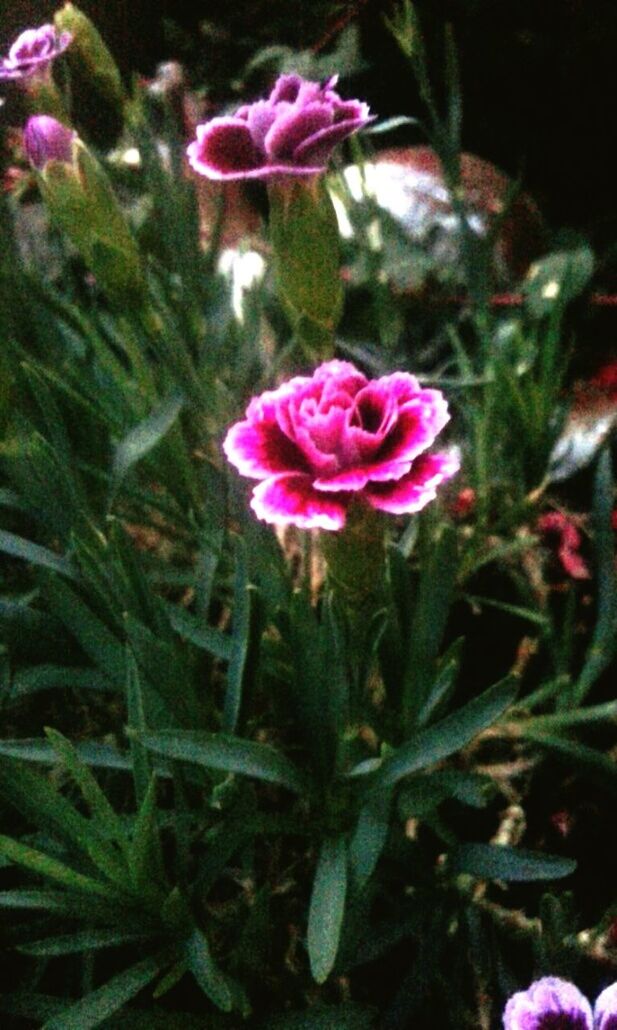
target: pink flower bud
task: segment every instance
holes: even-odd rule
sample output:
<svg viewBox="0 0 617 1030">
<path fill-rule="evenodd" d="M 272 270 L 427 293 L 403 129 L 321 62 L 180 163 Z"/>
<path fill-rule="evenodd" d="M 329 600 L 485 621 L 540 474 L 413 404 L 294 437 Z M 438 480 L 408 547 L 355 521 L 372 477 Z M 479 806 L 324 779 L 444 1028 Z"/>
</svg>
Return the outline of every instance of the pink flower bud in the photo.
<svg viewBox="0 0 617 1030">
<path fill-rule="evenodd" d="M 75 132 L 52 117 L 44 114 L 30 117 L 24 129 L 23 138 L 25 152 L 32 166 L 38 171 L 42 171 L 49 160 L 71 163 L 72 159 L 72 144 L 76 136 Z"/>
</svg>

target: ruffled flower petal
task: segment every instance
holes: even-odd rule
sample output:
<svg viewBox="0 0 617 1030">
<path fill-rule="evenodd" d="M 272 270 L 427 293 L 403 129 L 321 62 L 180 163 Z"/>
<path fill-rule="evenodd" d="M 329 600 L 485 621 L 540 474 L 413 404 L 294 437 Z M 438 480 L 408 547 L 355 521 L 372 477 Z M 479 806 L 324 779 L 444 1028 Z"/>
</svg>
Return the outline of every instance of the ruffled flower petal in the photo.
<svg viewBox="0 0 617 1030">
<path fill-rule="evenodd" d="M 386 482 L 399 480 L 411 470 L 411 462 L 392 462 L 390 463 L 382 463 L 371 466 L 348 469 L 329 478 L 319 478 L 314 481 L 315 488 L 325 492 L 354 491 L 360 491 L 371 482 Z"/>
<path fill-rule="evenodd" d="M 311 137 L 320 130 L 332 125 L 333 115 L 330 107 L 322 105 L 318 102 L 312 102 L 303 107 L 292 107 L 275 119 L 265 138 L 264 145 L 267 158 L 274 163 L 286 160 L 294 164 L 311 164 L 320 163 L 309 161 L 303 162 L 296 158 L 296 152 L 303 140 Z"/>
<path fill-rule="evenodd" d="M 284 472 L 292 472 L 302 470 L 306 465 L 301 452 L 288 437 L 283 434 L 275 422 L 267 421 L 260 422 L 242 421 L 232 426 L 228 432 L 223 443 L 223 449 L 226 456 L 242 475 L 252 478 L 261 479 Z"/>
<path fill-rule="evenodd" d="M 458 456 L 453 453 L 439 453 L 422 456 L 414 461 L 408 474 L 393 482 L 367 484 L 364 495 L 369 505 L 375 509 L 397 515 L 414 513 L 421 510 L 426 504 L 435 499 L 438 487 L 457 472 L 460 466 Z"/>
<path fill-rule="evenodd" d="M 295 73 L 287 73 L 279 76 L 269 96 L 269 103 L 274 104 L 281 102 L 294 103 L 297 99 L 303 81 L 302 77 Z"/>
<path fill-rule="evenodd" d="M 597 999 L 594 1008 L 594 1030 L 617 1030 L 617 983 L 614 983 L 601 992 Z"/>
<path fill-rule="evenodd" d="M 504 1030 L 547 1030 L 550 1026 L 561 1030 L 593 1030 L 593 1019 L 590 1003 L 574 984 L 556 977 L 545 977 L 535 982 L 525 991 L 518 992 L 509 999 L 504 1012 L 503 1021 Z"/>
<path fill-rule="evenodd" d="M 334 531 L 342 528 L 346 518 L 346 503 L 339 497 L 333 499 L 314 490 L 310 476 L 299 474 L 277 475 L 263 481 L 254 488 L 251 502 L 251 506 L 257 517 L 267 522 L 280 525 L 292 524 L 303 529 L 320 529 Z"/>
<path fill-rule="evenodd" d="M 187 154 L 190 164 L 195 170 L 212 178 L 225 179 L 241 177 L 257 169 L 262 162 L 262 158 L 254 144 L 248 125 L 244 120 L 236 117 L 220 117 L 197 127 L 197 140 L 187 147 Z"/>
<path fill-rule="evenodd" d="M 298 144 L 293 154 L 293 160 L 298 163 L 325 164 L 336 146 L 349 136 L 360 130 L 373 119 L 367 116 L 338 122 L 320 129 Z"/>
</svg>

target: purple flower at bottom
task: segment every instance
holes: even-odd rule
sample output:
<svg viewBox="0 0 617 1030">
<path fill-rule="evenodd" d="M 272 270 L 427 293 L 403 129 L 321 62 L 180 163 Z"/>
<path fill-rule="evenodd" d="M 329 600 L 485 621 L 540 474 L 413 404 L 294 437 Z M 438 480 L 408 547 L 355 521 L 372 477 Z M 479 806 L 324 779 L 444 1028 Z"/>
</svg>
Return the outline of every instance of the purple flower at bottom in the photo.
<svg viewBox="0 0 617 1030">
<path fill-rule="evenodd" d="M 231 427 L 222 446 L 227 457 L 243 475 L 260 481 L 253 491 L 251 506 L 260 520 L 281 525 L 337 530 L 344 526 L 350 505 L 358 500 L 372 508 L 395 514 L 415 513 L 435 498 L 438 487 L 458 470 L 458 459 L 452 452 L 426 453 L 449 418 L 447 403 L 439 390 L 421 388 L 415 377 L 401 371 L 370 381 L 350 363 L 336 360 L 321 364 L 311 377 L 298 376 L 250 401 L 245 418 Z"/>
<path fill-rule="evenodd" d="M 24 80 L 45 77 L 48 73 L 51 62 L 69 46 L 73 36 L 68 32 L 58 32 L 53 25 L 47 24 L 35 29 L 28 29 L 21 33 L 11 46 L 7 57 L 0 59 L 0 80 Z"/>
<path fill-rule="evenodd" d="M 334 89 L 337 79 L 335 75 L 323 85 L 302 79 L 297 73 L 280 75 L 268 98 L 240 107 L 234 115 L 215 118 L 196 127 L 197 139 L 186 148 L 189 162 L 196 171 L 212 179 L 223 180 L 262 178 L 284 175 L 305 176 L 323 172 L 334 147 L 345 138 L 362 128 L 372 119 L 367 105 L 357 100 L 343 100 Z"/>
<path fill-rule="evenodd" d="M 594 1016 L 595 1020 L 594 1025 L 595 1030 L 617 1030 L 617 983 L 613 983 L 602 992 L 597 998 L 594 1009 Z"/>
<path fill-rule="evenodd" d="M 73 141 L 76 137 L 75 132 L 52 117 L 45 115 L 37 115 L 28 119 L 23 134 L 23 142 L 26 155 L 32 166 L 38 171 L 42 171 L 49 160 L 62 161 L 68 163 L 72 163 Z"/>
<path fill-rule="evenodd" d="M 617 1030 L 617 982 L 605 989 L 597 999 L 593 1012 L 590 1003 L 574 984 L 556 977 L 545 977 L 531 984 L 527 990 L 515 993 L 507 1002 L 503 1017 L 504 1030 Z"/>
</svg>

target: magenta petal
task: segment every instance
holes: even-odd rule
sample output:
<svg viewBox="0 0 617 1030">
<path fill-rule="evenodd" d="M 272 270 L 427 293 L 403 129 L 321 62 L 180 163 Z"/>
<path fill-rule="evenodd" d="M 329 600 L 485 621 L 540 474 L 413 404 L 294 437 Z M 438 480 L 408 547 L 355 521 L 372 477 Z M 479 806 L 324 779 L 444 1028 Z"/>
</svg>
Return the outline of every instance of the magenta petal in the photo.
<svg viewBox="0 0 617 1030">
<path fill-rule="evenodd" d="M 247 122 L 254 143 L 257 148 L 265 154 L 265 138 L 273 124 L 277 116 L 277 108 L 269 101 L 258 101 L 247 107 Z"/>
<path fill-rule="evenodd" d="M 362 495 L 373 508 L 395 514 L 405 514 L 419 511 L 429 502 L 434 499 L 439 485 L 457 472 L 460 466 L 459 457 L 452 452 L 423 455 L 414 461 L 408 474 L 396 481 L 384 483 L 368 483 Z"/>
<path fill-rule="evenodd" d="M 545 977 L 529 985 L 528 990 L 515 993 L 508 1001 L 503 1016 L 503 1030 L 540 1030 L 544 1027 L 559 1027 L 565 1030 L 592 1030 L 593 1022 L 591 1007 L 587 999 L 574 984 L 556 977 Z"/>
<path fill-rule="evenodd" d="M 274 162 L 282 160 L 294 160 L 300 144 L 310 136 L 332 124 L 333 117 L 331 107 L 318 102 L 314 102 L 300 108 L 294 107 L 285 113 L 278 116 L 265 138 L 264 144 L 266 153 L 269 159 Z M 307 160 L 304 164 L 315 163 Z"/>
<path fill-rule="evenodd" d="M 403 404 L 399 410 L 397 424 L 384 444 L 383 457 L 389 460 L 409 460 L 415 457 L 431 446 L 437 436 L 449 420 L 448 406 L 441 392 L 433 390 L 421 390 L 415 398 Z"/>
<path fill-rule="evenodd" d="M 370 483 L 389 482 L 399 480 L 409 472 L 411 467 L 411 462 L 384 462 L 376 465 L 345 470 L 328 478 L 322 477 L 314 481 L 315 488 L 323 492 L 356 491 L 361 490 Z"/>
<path fill-rule="evenodd" d="M 280 525 L 293 525 L 303 529 L 321 529 L 334 531 L 342 528 L 346 518 L 346 506 L 343 500 L 326 497 L 313 489 L 310 475 L 294 474 L 284 474 L 264 480 L 254 488 L 251 505 L 257 517 L 267 522 Z"/>
<path fill-rule="evenodd" d="M 269 96 L 269 103 L 274 104 L 283 101 L 291 103 L 295 103 L 302 84 L 304 80 L 297 73 L 281 74 L 277 80 Z"/>
<path fill-rule="evenodd" d="M 263 159 L 254 145 L 248 125 L 244 120 L 234 117 L 220 117 L 197 127 L 197 139 L 187 147 L 187 155 L 191 166 L 199 173 L 214 179 L 223 179 L 242 178 L 255 171 L 262 163 Z"/>
<path fill-rule="evenodd" d="M 241 421 L 233 425 L 229 430 L 223 443 L 223 449 L 229 461 L 245 476 L 260 479 L 284 472 L 302 471 L 306 464 L 300 451 L 281 431 L 276 423 L 266 421 L 262 422 Z"/>
<path fill-rule="evenodd" d="M 367 383 L 366 377 L 349 362 L 334 359 L 323 363 L 315 371 L 311 379 L 317 383 L 323 383 L 326 388 L 331 388 L 330 384 L 334 385 L 337 391 L 343 390 L 353 396 Z"/>
<path fill-rule="evenodd" d="M 366 117 L 352 120 L 340 122 L 321 128 L 299 143 L 293 153 L 293 160 L 313 165 L 318 164 L 325 164 L 334 148 L 348 136 L 363 128 L 370 119 Z"/>
</svg>

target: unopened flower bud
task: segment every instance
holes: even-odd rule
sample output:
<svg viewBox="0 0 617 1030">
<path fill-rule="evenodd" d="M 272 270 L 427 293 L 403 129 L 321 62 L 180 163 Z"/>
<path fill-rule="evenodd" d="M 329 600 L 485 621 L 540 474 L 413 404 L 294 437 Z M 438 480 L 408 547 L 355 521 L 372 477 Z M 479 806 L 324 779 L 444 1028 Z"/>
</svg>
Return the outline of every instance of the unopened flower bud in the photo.
<svg viewBox="0 0 617 1030">
<path fill-rule="evenodd" d="M 33 167 L 38 171 L 42 171 L 46 164 L 51 160 L 72 163 L 73 142 L 76 137 L 75 132 L 54 118 L 47 115 L 38 115 L 30 118 L 26 124 L 23 135 L 24 148 L 28 159 Z"/>
<path fill-rule="evenodd" d="M 74 4 L 68 2 L 55 14 L 54 21 L 56 29 L 59 33 L 68 33 L 72 39 L 71 55 L 71 65 L 81 72 L 99 93 L 103 95 L 112 106 L 122 108 L 124 101 L 124 91 L 119 70 L 111 53 L 92 21 Z"/>
<path fill-rule="evenodd" d="M 126 219 L 104 169 L 75 132 L 52 117 L 40 115 L 29 119 L 24 131 L 24 146 L 31 164 L 36 172 L 41 195 L 55 224 L 67 235 L 110 300 L 118 306 L 134 305 L 143 299 L 144 281 L 140 254 Z"/>
</svg>

